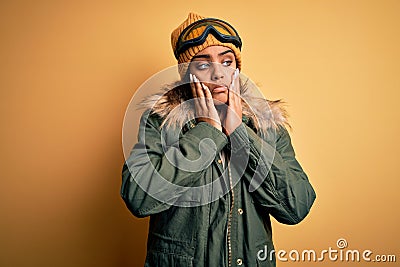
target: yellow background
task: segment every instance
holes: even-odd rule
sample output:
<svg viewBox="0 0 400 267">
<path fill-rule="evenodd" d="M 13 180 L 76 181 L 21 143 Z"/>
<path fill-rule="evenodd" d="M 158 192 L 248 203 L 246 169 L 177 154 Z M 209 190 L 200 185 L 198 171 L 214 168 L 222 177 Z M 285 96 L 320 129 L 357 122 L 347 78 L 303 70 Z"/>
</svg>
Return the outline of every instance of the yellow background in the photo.
<svg viewBox="0 0 400 267">
<path fill-rule="evenodd" d="M 292 139 L 299 160 L 309 176 L 318 196 L 309 216 L 298 226 L 287 226 L 274 223 L 274 239 L 277 249 L 291 250 L 336 248 L 337 238 L 346 238 L 350 249 L 370 249 L 376 254 L 396 254 L 399 263 L 399 173 L 400 19 L 400 1 L 326 1 L 204 1 L 112 1 L 0 1 L 0 97 L 1 119 L 0 266 L 143 266 L 148 220 L 131 217 L 119 196 L 123 158 L 121 140 L 122 124 L 125 110 L 136 89 L 151 75 L 175 63 L 170 44 L 170 32 L 184 20 L 190 11 L 227 20 L 237 28 L 243 39 L 243 72 L 259 84 L 267 97 L 273 99 L 282 98 L 287 102 L 293 128 Z M 316 263 L 279 263 L 278 266 L 364 266 L 365 263 L 328 262 Z M 370 266 L 396 266 L 382 263 Z"/>
</svg>

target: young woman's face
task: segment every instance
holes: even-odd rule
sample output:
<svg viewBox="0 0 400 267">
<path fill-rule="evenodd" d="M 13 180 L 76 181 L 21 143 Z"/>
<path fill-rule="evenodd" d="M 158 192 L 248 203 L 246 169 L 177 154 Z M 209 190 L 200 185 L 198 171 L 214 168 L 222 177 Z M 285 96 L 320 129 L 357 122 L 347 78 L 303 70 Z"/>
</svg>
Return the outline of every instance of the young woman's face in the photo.
<svg viewBox="0 0 400 267">
<path fill-rule="evenodd" d="M 188 70 L 193 74 L 210 89 L 215 105 L 222 104 L 226 104 L 228 101 L 228 88 L 231 83 L 233 73 L 236 68 L 236 60 L 233 51 L 229 48 L 222 46 L 210 46 L 199 52 L 193 57 Z"/>
</svg>

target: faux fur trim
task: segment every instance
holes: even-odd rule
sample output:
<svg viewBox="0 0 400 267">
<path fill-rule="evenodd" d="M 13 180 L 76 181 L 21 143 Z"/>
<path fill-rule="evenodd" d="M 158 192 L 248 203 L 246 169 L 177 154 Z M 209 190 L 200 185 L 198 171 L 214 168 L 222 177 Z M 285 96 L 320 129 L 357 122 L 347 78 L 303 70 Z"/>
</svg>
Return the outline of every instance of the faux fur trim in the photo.
<svg viewBox="0 0 400 267">
<path fill-rule="evenodd" d="M 188 121 L 195 119 L 195 110 L 193 105 L 193 101 L 188 101 L 191 96 L 189 95 L 190 89 L 187 88 L 187 85 L 179 81 L 174 83 L 166 85 L 157 93 L 147 97 L 139 104 L 143 108 L 150 109 L 151 113 L 155 113 L 162 117 L 163 121 L 161 126 L 182 128 Z M 280 126 L 289 127 L 287 110 L 283 107 L 286 104 L 281 100 L 271 101 L 258 96 L 254 92 L 256 89 L 254 84 L 247 79 L 243 81 L 241 76 L 240 78 L 243 116 L 249 118 L 256 129 L 258 134 L 262 135 L 267 133 L 268 129 L 278 130 Z"/>
</svg>

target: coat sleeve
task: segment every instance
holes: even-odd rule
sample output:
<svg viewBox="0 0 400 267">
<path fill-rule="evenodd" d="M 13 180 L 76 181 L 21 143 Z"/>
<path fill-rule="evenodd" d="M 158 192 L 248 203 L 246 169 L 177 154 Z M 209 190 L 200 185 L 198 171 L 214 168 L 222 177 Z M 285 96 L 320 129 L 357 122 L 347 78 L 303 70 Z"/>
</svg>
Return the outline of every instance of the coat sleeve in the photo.
<svg viewBox="0 0 400 267">
<path fill-rule="evenodd" d="M 180 136 L 178 140 L 171 145 L 163 145 L 162 132 L 160 128 L 160 118 L 156 115 L 150 115 L 147 110 L 141 117 L 138 136 L 138 143 L 134 145 L 129 157 L 124 163 L 122 171 L 122 182 L 120 194 L 130 211 L 137 217 L 144 217 L 166 210 L 177 201 L 186 198 L 187 201 L 191 201 L 191 196 L 185 196 L 185 191 L 202 177 L 202 173 L 219 152 L 228 142 L 227 137 L 217 129 L 205 122 L 201 122 Z"/>
<path fill-rule="evenodd" d="M 248 161 L 244 175 L 245 182 L 249 183 L 249 189 L 256 204 L 260 205 L 269 213 L 281 223 L 290 224 L 296 224 L 303 220 L 308 213 L 316 197 L 315 191 L 310 183 L 306 174 L 295 157 L 295 153 L 291 143 L 290 137 L 287 131 L 283 126 L 279 126 L 276 139 L 275 145 L 270 144 L 260 137 L 249 127 L 243 123 L 230 136 L 232 147 L 232 152 L 240 158 L 247 157 Z"/>
</svg>

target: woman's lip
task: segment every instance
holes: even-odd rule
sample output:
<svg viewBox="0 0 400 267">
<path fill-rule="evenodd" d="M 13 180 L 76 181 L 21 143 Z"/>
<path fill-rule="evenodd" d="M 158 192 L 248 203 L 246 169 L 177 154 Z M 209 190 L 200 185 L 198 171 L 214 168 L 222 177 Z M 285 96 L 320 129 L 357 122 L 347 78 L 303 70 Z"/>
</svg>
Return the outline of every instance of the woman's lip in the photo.
<svg viewBox="0 0 400 267">
<path fill-rule="evenodd" d="M 213 93 L 219 93 L 227 91 L 227 88 L 225 87 L 217 87 L 213 89 L 212 92 Z"/>
</svg>

